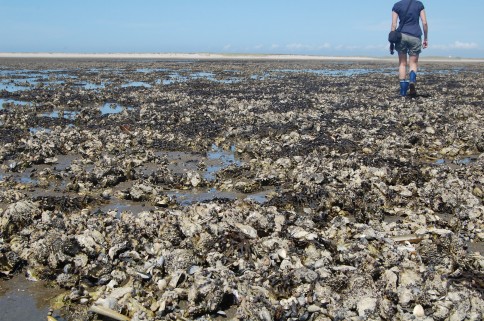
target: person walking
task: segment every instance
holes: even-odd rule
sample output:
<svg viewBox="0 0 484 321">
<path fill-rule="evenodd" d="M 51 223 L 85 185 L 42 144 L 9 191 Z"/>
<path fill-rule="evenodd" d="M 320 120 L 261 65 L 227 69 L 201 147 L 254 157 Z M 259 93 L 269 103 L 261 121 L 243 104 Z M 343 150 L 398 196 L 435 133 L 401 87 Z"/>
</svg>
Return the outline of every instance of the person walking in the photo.
<svg viewBox="0 0 484 321">
<path fill-rule="evenodd" d="M 404 26 L 399 29 L 402 34 L 401 41 L 395 44 L 395 49 L 398 53 L 399 59 L 400 94 L 405 97 L 409 88 L 409 95 L 415 97 L 416 95 L 416 88 L 418 61 L 422 48 L 428 48 L 428 25 L 424 6 L 421 1 L 411 0 L 400 0 L 392 7 L 392 18 L 391 31 L 397 30 L 397 20 L 399 20 L 399 26 Z M 409 75 L 408 82 L 406 77 L 407 65 L 409 66 Z M 422 22 L 424 38 L 422 42 L 422 30 L 420 26 L 420 21 Z"/>
</svg>

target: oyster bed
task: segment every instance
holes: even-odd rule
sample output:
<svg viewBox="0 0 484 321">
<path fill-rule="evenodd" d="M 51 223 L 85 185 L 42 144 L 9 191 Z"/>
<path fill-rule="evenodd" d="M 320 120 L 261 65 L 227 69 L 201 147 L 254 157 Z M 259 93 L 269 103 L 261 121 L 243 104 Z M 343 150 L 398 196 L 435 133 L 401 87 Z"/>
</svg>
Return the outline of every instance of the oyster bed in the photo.
<svg viewBox="0 0 484 321">
<path fill-rule="evenodd" d="M 422 320 L 482 320 L 484 316 L 483 200 L 484 174 L 484 64 L 474 63 L 423 63 L 419 73 L 417 99 L 399 98 L 395 64 L 380 62 L 84 60 L 2 59 L 0 63 L 0 275 L 6 278 L 23 271 L 31 279 L 45 280 L 66 291 L 52 304 L 53 316 L 71 320 L 94 320 L 109 317 L 120 320 L 363 320 L 417 319 Z"/>
</svg>

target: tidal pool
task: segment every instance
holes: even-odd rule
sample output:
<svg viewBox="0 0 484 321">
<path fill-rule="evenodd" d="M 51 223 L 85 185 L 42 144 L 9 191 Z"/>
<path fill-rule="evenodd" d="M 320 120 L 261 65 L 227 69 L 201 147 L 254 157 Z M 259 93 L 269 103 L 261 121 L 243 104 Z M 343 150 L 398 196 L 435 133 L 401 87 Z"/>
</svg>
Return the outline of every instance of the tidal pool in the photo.
<svg viewBox="0 0 484 321">
<path fill-rule="evenodd" d="M 133 110 L 134 109 L 133 107 L 129 107 L 123 106 L 119 104 L 115 103 L 105 103 L 100 109 L 102 115 L 111 114 L 116 114 L 120 113 L 125 109 L 129 110 Z"/>
<path fill-rule="evenodd" d="M 435 162 L 436 165 L 442 165 L 446 164 L 453 165 L 460 165 L 464 166 L 469 165 L 477 161 L 478 156 L 476 155 L 474 156 L 470 156 L 461 158 L 451 159 L 447 159 L 443 158 L 441 159 L 437 159 Z"/>
<path fill-rule="evenodd" d="M 45 321 L 49 311 L 50 301 L 62 292 L 60 290 L 46 287 L 46 283 L 39 281 L 36 282 L 27 280 L 25 276 L 21 275 L 17 275 L 8 281 L 0 280 L 0 320 L 10 321 L 11 320 Z"/>
<path fill-rule="evenodd" d="M 216 173 L 225 167 L 234 164 L 239 166 L 243 163 L 235 157 L 235 147 L 233 144 L 228 151 L 218 147 L 217 145 L 213 144 L 210 151 L 208 151 L 206 156 L 208 160 L 207 163 L 207 168 L 205 173 L 204 178 L 209 181 L 214 180 Z"/>
<path fill-rule="evenodd" d="M 5 104 L 12 104 L 16 105 L 27 106 L 31 104 L 30 102 L 22 101 L 6 98 L 0 98 L 0 110 L 5 108 L 2 106 Z"/>
<path fill-rule="evenodd" d="M 59 118 L 63 117 L 61 118 L 72 120 L 76 118 L 76 117 L 79 113 L 78 111 L 74 111 L 64 110 L 60 111 L 58 110 L 54 110 L 54 111 L 41 114 L 42 117 Z"/>
<path fill-rule="evenodd" d="M 173 199 L 179 204 L 183 206 L 187 206 L 198 203 L 210 201 L 218 199 L 236 200 L 249 199 L 260 204 L 262 204 L 268 201 L 268 195 L 274 190 L 267 190 L 254 193 L 250 194 L 245 194 L 240 192 L 232 191 L 220 191 L 215 188 L 208 189 L 201 189 L 181 190 L 177 190 L 169 191 L 165 194 Z"/>
<path fill-rule="evenodd" d="M 139 81 L 133 81 L 122 85 L 121 87 L 123 88 L 130 87 L 141 87 L 149 88 L 153 87 L 149 84 L 145 82 Z"/>
</svg>

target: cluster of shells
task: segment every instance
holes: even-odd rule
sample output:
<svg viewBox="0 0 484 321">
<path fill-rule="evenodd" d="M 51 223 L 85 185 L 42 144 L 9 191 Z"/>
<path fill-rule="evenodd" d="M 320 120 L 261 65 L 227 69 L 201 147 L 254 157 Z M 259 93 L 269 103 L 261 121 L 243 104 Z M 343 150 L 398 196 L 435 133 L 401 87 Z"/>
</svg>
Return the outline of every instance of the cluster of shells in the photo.
<svg viewBox="0 0 484 321">
<path fill-rule="evenodd" d="M 20 271 L 33 280 L 46 280 L 66 290 L 57 300 L 51 319 L 94 320 L 107 317 L 119 320 L 409 320 L 482 320 L 484 316 L 483 198 L 484 194 L 484 65 L 477 64 L 424 63 L 418 77 L 418 98 L 399 98 L 394 64 L 370 62 L 211 61 L 7 60 L 0 61 L 0 98 L 5 101 L 0 110 L 0 276 L 7 278 Z M 232 154 L 238 161 L 224 164 L 207 176 L 210 159 L 206 156 L 214 147 Z M 176 197 L 177 193 L 193 193 L 208 189 L 213 197 L 182 204 Z M 108 104 L 124 106 L 118 113 L 101 113 L 99 107 Z M 172 152 L 189 159 L 180 166 L 173 166 Z M 247 196 L 266 191 L 262 200 Z M 33 85 L 24 79 L 41 74 Z M 133 207 L 109 207 L 122 201 Z M 9 91 L 9 82 L 21 88 Z"/>
</svg>

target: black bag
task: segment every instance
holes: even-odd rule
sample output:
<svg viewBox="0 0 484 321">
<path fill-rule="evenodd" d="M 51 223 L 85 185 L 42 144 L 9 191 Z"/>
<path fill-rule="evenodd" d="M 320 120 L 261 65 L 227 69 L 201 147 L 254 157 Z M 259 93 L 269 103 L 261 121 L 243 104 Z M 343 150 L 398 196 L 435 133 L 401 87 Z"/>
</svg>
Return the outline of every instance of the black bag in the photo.
<svg viewBox="0 0 484 321">
<path fill-rule="evenodd" d="M 391 43 L 399 43 L 401 41 L 402 37 L 402 36 L 401 32 L 397 31 L 391 31 L 388 36 L 388 41 Z"/>
</svg>

